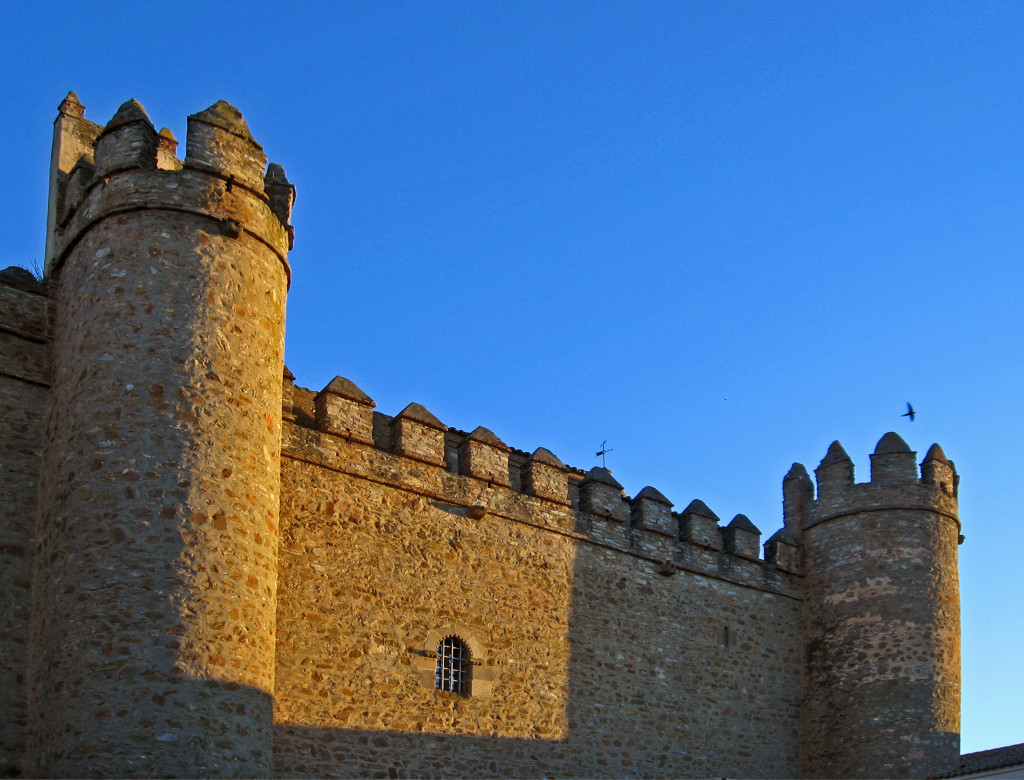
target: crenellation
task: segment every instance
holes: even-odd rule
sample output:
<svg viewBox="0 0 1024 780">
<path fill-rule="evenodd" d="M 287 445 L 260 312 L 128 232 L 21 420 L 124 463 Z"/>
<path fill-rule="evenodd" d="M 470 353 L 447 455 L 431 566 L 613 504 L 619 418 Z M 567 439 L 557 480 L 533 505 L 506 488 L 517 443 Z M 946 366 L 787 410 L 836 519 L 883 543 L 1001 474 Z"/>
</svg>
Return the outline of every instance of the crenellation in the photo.
<svg viewBox="0 0 1024 780">
<path fill-rule="evenodd" d="M 814 486 L 804 465 L 800 463 L 794 463 L 783 481 L 783 518 L 786 527 L 790 529 L 794 538 L 798 538 L 800 528 L 805 520 L 814 500 Z"/>
<path fill-rule="evenodd" d="M 373 409 L 376 403 L 350 380 L 337 376 L 314 397 L 315 423 L 318 430 L 350 438 L 369 444 L 373 444 Z"/>
<path fill-rule="evenodd" d="M 818 480 L 818 498 L 810 503 L 803 514 L 800 529 L 805 529 L 832 519 L 866 511 L 911 508 L 938 512 L 959 526 L 956 490 L 958 479 L 954 466 L 946 459 L 940 448 L 934 444 L 919 469 L 915 454 L 898 434 L 890 432 L 880 439 L 871 458 L 872 478 L 870 482 L 853 483 L 853 462 L 839 444 L 835 441 L 816 472 Z"/>
<path fill-rule="evenodd" d="M 918 478 L 916 455 L 899 435 L 894 432 L 888 432 L 878 443 L 874 452 L 871 456 L 871 481 L 884 485 L 916 482 Z"/>
<path fill-rule="evenodd" d="M 672 515 L 671 509 L 673 505 L 665 496 L 653 487 L 647 486 L 642 489 L 630 503 L 631 523 L 635 528 L 676 539 L 680 536 L 678 526 Z"/>
<path fill-rule="evenodd" d="M 94 144 L 104 127 L 84 118 L 85 109 L 74 92 L 69 92 L 60 105 L 54 127 L 50 166 L 45 259 L 45 273 L 49 275 L 53 258 L 53 240 L 59 215 L 66 214 L 65 189 L 70 175 L 78 163 L 88 163 L 91 174 Z M 78 184 L 84 188 L 84 181 Z"/>
<path fill-rule="evenodd" d="M 628 524 L 630 520 L 630 509 L 621 484 L 614 478 L 609 470 L 603 467 L 595 467 L 589 470 L 579 486 L 580 510 L 602 518 L 606 518 L 616 523 Z"/>
<path fill-rule="evenodd" d="M 759 557 L 761 532 L 744 514 L 737 514 L 725 528 L 721 529 L 723 540 L 723 545 L 726 552 L 733 555 L 757 560 Z"/>
<path fill-rule="evenodd" d="M 269 163 L 263 184 L 269 200 L 270 208 L 283 224 L 289 228 L 289 235 L 293 242 L 293 232 L 290 225 L 291 214 L 296 195 L 296 189 L 288 180 L 283 166 L 277 163 Z"/>
<path fill-rule="evenodd" d="M 171 130 L 165 126 L 158 133 L 158 142 L 156 154 L 156 167 L 161 170 L 176 171 L 181 170 L 183 163 L 177 156 L 178 141 Z"/>
<path fill-rule="evenodd" d="M 521 471 L 523 492 L 529 495 L 550 500 L 566 505 L 570 504 L 568 485 L 569 477 L 565 464 L 547 449 L 540 447 L 531 454 L 522 467 Z"/>
<path fill-rule="evenodd" d="M 665 496 L 652 487 L 646 486 L 630 502 L 631 519 L 629 544 L 630 548 L 656 560 L 665 561 L 672 561 L 677 557 L 680 544 L 678 533 L 678 525 L 673 517 L 671 510 L 672 504 Z"/>
<path fill-rule="evenodd" d="M 800 548 L 797 534 L 788 526 L 784 526 L 775 533 L 764 545 L 764 561 L 780 570 L 794 574 L 800 574 Z"/>
<path fill-rule="evenodd" d="M 206 110 L 189 116 L 187 126 L 185 166 L 211 172 L 226 178 L 229 186 L 236 183 L 262 194 L 264 190 L 265 173 L 267 160 L 262 148 L 252 137 L 248 127 L 240 112 L 232 105 L 224 101 L 219 101 Z"/>
<path fill-rule="evenodd" d="M 720 551 L 724 549 L 723 539 L 719 526 L 720 518 L 699 499 L 694 499 L 682 512 L 679 519 L 680 538 L 694 545 Z"/>
<path fill-rule="evenodd" d="M 417 403 L 409 403 L 391 422 L 391 440 L 393 451 L 397 454 L 432 465 L 445 466 L 447 462 L 445 455 L 445 436 L 446 426 L 424 407 Z"/>
<path fill-rule="evenodd" d="M 850 486 L 854 484 L 854 463 L 839 441 L 834 441 L 829 447 L 827 453 L 815 471 L 817 487 L 818 502 L 842 497 Z"/>
<path fill-rule="evenodd" d="M 95 141 L 94 153 L 95 177 L 101 180 L 125 169 L 153 170 L 157 169 L 157 151 L 159 144 L 159 136 L 143 107 L 136 100 L 129 100 L 122 105 L 104 128 Z"/>
<path fill-rule="evenodd" d="M 790 586 L 770 580 L 770 572 L 780 567 L 758 558 L 758 533 L 748 521 L 740 524 L 748 536 L 739 536 L 740 544 L 727 551 L 724 539 L 736 532 L 719 526 L 717 517 L 699 501 L 694 501 L 683 515 L 672 512 L 670 500 L 650 486 L 631 499 L 623 494 L 621 486 L 605 468 L 584 473 L 566 466 L 549 451 L 541 447 L 531 455 L 509 447 L 488 429 L 480 427 L 469 433 L 449 427 L 441 431 L 442 423 L 420 404 L 410 404 L 396 418 L 374 411 L 377 430 L 387 432 L 387 438 L 376 434 L 372 442 L 315 424 L 295 410 L 294 422 L 329 435 L 317 440 L 286 438 L 285 449 L 309 461 L 348 471 L 353 462 L 364 463 L 364 467 L 351 472 L 369 479 L 406 484 L 398 475 L 408 471 L 418 473 L 420 481 L 428 476 L 423 466 L 435 467 L 440 481 L 427 491 L 434 499 L 458 509 L 461 517 L 509 515 L 525 522 L 530 513 L 544 516 L 543 527 L 562 532 L 571 532 L 580 538 L 660 565 L 667 560 L 680 569 L 785 591 Z M 435 441 L 444 441 L 445 461 L 431 460 L 401 452 L 388 443 L 399 419 L 423 420 Z M 466 463 L 470 447 L 475 444 L 498 450 L 503 462 L 507 457 L 509 478 L 504 484 L 493 476 L 501 470 L 476 473 Z M 366 401 L 370 398 L 349 380 L 337 378 L 313 399 L 313 405 L 325 403 L 326 396 L 342 393 Z M 343 455 L 334 437 L 372 447 L 381 454 L 369 459 L 356 458 L 354 449 Z M 682 537 L 680 529 L 688 522 L 696 531 L 703 520 L 696 543 Z M 594 495 L 615 498 L 604 506 L 623 507 L 616 515 L 594 503 Z M 574 482 L 582 487 L 581 500 L 575 507 L 569 499 Z M 542 499 L 556 510 L 540 512 L 535 504 L 522 502 L 529 499 Z M 296 386 L 293 392 L 296 398 L 310 397 L 310 392 Z M 798 573 L 793 565 L 782 569 L 790 574 Z M 464 481 L 450 483 L 452 475 Z M 599 512 L 586 509 L 597 505 Z"/>
<path fill-rule="evenodd" d="M 853 462 L 837 441 L 811 476 L 796 462 L 782 481 L 783 525 L 761 548 L 759 529 L 742 514 L 726 525 L 698 498 L 676 513 L 669 498 L 649 485 L 631 499 L 608 469 L 569 467 L 547 449 L 515 450 L 485 427 L 457 431 L 415 402 L 389 417 L 353 381 L 337 376 L 318 392 L 297 385 L 282 359 L 295 190 L 280 166 L 267 161 L 238 111 L 222 101 L 190 118 L 184 163 L 169 130 L 156 133 L 140 104 L 129 100 L 105 128 L 84 119 L 84 108 L 70 92 L 55 123 L 45 286 L 17 270 L 0 272 L 0 409 L 3 413 L 0 548 L 0 773 L 63 776 L 550 776 L 936 776 L 955 766 L 959 725 L 958 474 L 937 444 L 921 462 L 897 434 L 883 436 L 872 456 L 872 480 L 855 484 Z M 467 652 L 464 690 L 438 690 L 439 653 L 452 652 Z"/>
<path fill-rule="evenodd" d="M 929 449 L 921 466 L 921 472 L 922 482 L 927 485 L 935 486 L 948 495 L 955 497 L 958 478 L 953 464 L 947 460 L 941 447 L 937 444 L 933 444 Z"/>
<path fill-rule="evenodd" d="M 458 450 L 458 472 L 462 475 L 484 480 L 492 484 L 508 487 L 510 483 L 509 468 L 509 447 L 487 428 L 479 426 L 464 439 Z"/>
</svg>

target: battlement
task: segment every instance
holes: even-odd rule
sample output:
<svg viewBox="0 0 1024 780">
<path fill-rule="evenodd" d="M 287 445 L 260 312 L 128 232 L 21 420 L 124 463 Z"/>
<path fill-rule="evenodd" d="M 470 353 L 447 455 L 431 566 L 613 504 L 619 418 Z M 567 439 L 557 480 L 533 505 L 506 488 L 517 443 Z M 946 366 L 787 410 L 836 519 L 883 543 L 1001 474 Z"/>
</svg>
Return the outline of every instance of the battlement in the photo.
<svg viewBox="0 0 1024 780">
<path fill-rule="evenodd" d="M 661 574 L 670 575 L 679 570 L 689 570 L 768 588 L 794 587 L 779 578 L 800 573 L 796 541 L 791 534 L 776 533 L 765 545 L 761 559 L 761 532 L 746 516 L 738 515 L 726 525 L 698 498 L 677 513 L 666 496 L 650 485 L 631 498 L 607 468 L 595 467 L 588 471 L 568 466 L 543 446 L 530 453 L 510 447 L 485 426 L 467 432 L 448 427 L 421 405 L 413 402 L 392 417 L 374 410 L 375 402 L 348 378 L 336 377 L 317 393 L 294 385 L 292 374 L 285 372 L 283 416 L 286 422 L 284 453 L 368 478 L 413 488 L 460 510 L 470 520 L 491 513 L 577 537 L 592 543 L 650 560 Z"/>
<path fill-rule="evenodd" d="M 54 132 L 54 148 L 51 165 L 46 272 L 57 271 L 70 248 L 98 223 L 117 214 L 140 210 L 181 212 L 207 217 L 219 233 L 236 239 L 246 232 L 275 251 L 288 271 L 286 256 L 293 243 L 293 231 L 289 223 L 296 192 L 279 164 L 268 165 L 263 149 L 253 138 L 240 112 L 223 100 L 189 118 L 184 161 L 176 155 L 178 143 L 170 129 L 156 130 L 143 106 L 133 99 L 124 103 L 104 127 L 85 119 L 83 106 L 72 91 L 61 104 Z"/>
<path fill-rule="evenodd" d="M 954 520 L 959 528 L 958 511 L 958 477 L 953 462 L 948 460 L 938 444 L 932 444 L 918 469 L 916 454 L 898 434 L 890 431 L 880 439 L 871 457 L 871 480 L 864 483 L 855 483 L 853 461 L 838 441 L 833 442 L 815 472 L 817 496 L 805 466 L 795 462 L 784 480 L 784 517 L 788 528 L 803 530 L 836 518 L 860 512 L 918 509 L 933 511 Z"/>
<path fill-rule="evenodd" d="M 338 376 L 318 392 L 298 387 L 283 361 L 293 188 L 280 165 L 269 164 L 239 111 L 223 101 L 189 117 L 183 158 L 171 130 L 157 130 L 138 101 L 125 102 L 105 126 L 88 121 L 78 97 L 69 93 L 54 124 L 45 285 L 16 268 L 0 273 L 0 397 L 5 429 L 0 597 L 0 773 L 40 776 L 244 776 L 427 775 L 748 776 L 938 776 L 957 763 L 959 678 L 957 469 L 934 444 L 921 463 L 899 435 L 886 434 L 872 453 L 870 482 L 855 483 L 852 459 L 836 441 L 811 477 L 799 463 L 783 479 L 783 526 L 763 544 L 758 526 L 742 513 L 725 523 L 699 498 L 679 509 L 652 485 L 630 497 L 609 469 L 569 467 L 548 449 L 519 450 L 485 427 L 453 429 L 418 402 L 384 414 L 357 384 Z"/>
</svg>

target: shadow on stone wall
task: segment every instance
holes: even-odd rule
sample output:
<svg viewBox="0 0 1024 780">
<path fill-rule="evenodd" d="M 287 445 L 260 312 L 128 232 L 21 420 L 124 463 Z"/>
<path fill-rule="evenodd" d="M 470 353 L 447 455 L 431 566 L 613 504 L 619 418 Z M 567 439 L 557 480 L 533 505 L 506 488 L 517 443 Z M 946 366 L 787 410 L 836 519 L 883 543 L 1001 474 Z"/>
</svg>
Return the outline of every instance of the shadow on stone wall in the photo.
<svg viewBox="0 0 1024 780">
<path fill-rule="evenodd" d="M 583 544 L 574 555 L 568 621 L 568 663 L 564 685 L 537 685 L 538 697 L 559 690 L 561 699 L 548 726 L 562 724 L 534 738 L 475 735 L 474 701 L 437 691 L 431 705 L 444 712 L 445 728 L 465 734 L 275 724 L 275 773 L 279 776 L 442 777 L 528 777 L 793 776 L 797 775 L 798 657 L 799 602 L 735 584 L 686 576 L 661 576 L 649 560 Z M 506 715 L 511 726 L 518 719 L 515 712 Z M 498 676 L 494 685 L 509 684 Z"/>
</svg>

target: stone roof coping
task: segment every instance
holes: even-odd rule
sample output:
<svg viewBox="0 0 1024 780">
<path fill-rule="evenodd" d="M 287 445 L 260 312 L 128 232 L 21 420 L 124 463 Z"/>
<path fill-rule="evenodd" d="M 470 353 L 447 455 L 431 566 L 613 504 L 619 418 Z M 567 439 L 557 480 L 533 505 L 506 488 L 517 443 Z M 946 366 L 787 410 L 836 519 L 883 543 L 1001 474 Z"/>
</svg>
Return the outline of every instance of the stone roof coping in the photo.
<svg viewBox="0 0 1024 780">
<path fill-rule="evenodd" d="M 949 462 L 940 446 L 936 443 L 929 448 L 926 454 L 925 461 L 934 459 L 948 464 Z"/>
<path fill-rule="evenodd" d="M 936 778 L 955 778 L 966 777 L 972 774 L 1008 768 L 1018 765 L 1024 766 L 1024 743 L 965 754 L 960 757 L 960 769 L 937 775 Z"/>
</svg>

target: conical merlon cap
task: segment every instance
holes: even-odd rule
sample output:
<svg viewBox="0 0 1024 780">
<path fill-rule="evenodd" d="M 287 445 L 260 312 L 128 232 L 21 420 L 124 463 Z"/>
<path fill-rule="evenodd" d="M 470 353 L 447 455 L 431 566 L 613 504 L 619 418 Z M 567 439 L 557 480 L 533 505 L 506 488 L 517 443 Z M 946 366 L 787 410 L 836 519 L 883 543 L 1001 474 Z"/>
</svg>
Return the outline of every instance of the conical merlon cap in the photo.
<svg viewBox="0 0 1024 780">
<path fill-rule="evenodd" d="M 594 482 L 605 484 L 621 490 L 622 486 L 612 475 L 610 471 L 602 467 L 594 467 L 587 473 L 581 483 L 583 485 Z"/>
<path fill-rule="evenodd" d="M 784 478 L 784 481 L 795 479 L 804 479 L 809 480 L 810 478 L 805 466 L 801 463 L 793 463 L 789 471 Z"/>
<path fill-rule="evenodd" d="M 265 177 L 265 182 L 269 184 L 271 183 L 280 184 L 290 184 L 287 177 L 284 167 L 278 163 L 269 163 Z"/>
<path fill-rule="evenodd" d="M 549 450 L 543 447 L 538 447 L 528 458 L 527 463 L 536 462 L 556 467 L 561 469 L 565 469 L 565 464 Z"/>
<path fill-rule="evenodd" d="M 441 421 L 422 405 L 414 402 L 409 404 L 397 415 L 396 419 L 403 418 L 410 419 L 436 429 L 444 431 L 448 428 Z"/>
<path fill-rule="evenodd" d="M 837 440 L 830 445 L 826 455 L 820 463 L 819 468 L 842 462 L 852 463 L 852 460 L 839 441 Z"/>
<path fill-rule="evenodd" d="M 474 441 L 486 443 L 497 447 L 507 449 L 507 445 L 495 434 L 490 430 L 483 426 L 479 426 L 469 434 L 469 439 Z"/>
<path fill-rule="evenodd" d="M 689 514 L 693 514 L 712 519 L 718 522 L 720 518 L 700 499 L 693 499 L 690 503 L 683 511 L 684 515 Z"/>
<path fill-rule="evenodd" d="M 240 111 L 228 102 L 221 100 L 205 110 L 191 116 L 190 118 L 227 130 L 249 141 L 255 142 Z"/>
<path fill-rule="evenodd" d="M 658 490 L 650 486 L 646 486 L 638 493 L 634 500 L 643 499 L 654 501 L 671 507 L 673 504 Z"/>
<path fill-rule="evenodd" d="M 879 455 L 911 453 L 912 451 L 907 443 L 896 432 L 888 432 L 879 441 L 875 449 L 874 454 Z"/>
<path fill-rule="evenodd" d="M 925 460 L 938 460 L 947 463 L 949 462 L 940 446 L 935 442 L 926 453 Z"/>
<path fill-rule="evenodd" d="M 85 106 L 83 105 L 74 91 L 69 91 L 67 95 L 57 109 L 62 113 L 81 117 L 84 115 Z"/>
<path fill-rule="evenodd" d="M 332 394 L 342 396 L 366 405 L 375 406 L 373 400 L 353 382 L 345 377 L 335 376 L 320 393 Z"/>
<path fill-rule="evenodd" d="M 136 99 L 130 99 L 121 105 L 115 114 L 107 124 L 105 129 L 110 129 L 118 126 L 140 121 L 144 122 L 152 127 L 152 123 L 147 113 L 142 105 Z"/>
<path fill-rule="evenodd" d="M 742 514 L 737 514 L 728 525 L 727 528 L 733 529 L 737 529 L 759 534 L 760 534 L 760 530 L 752 523 L 748 517 Z"/>
</svg>

